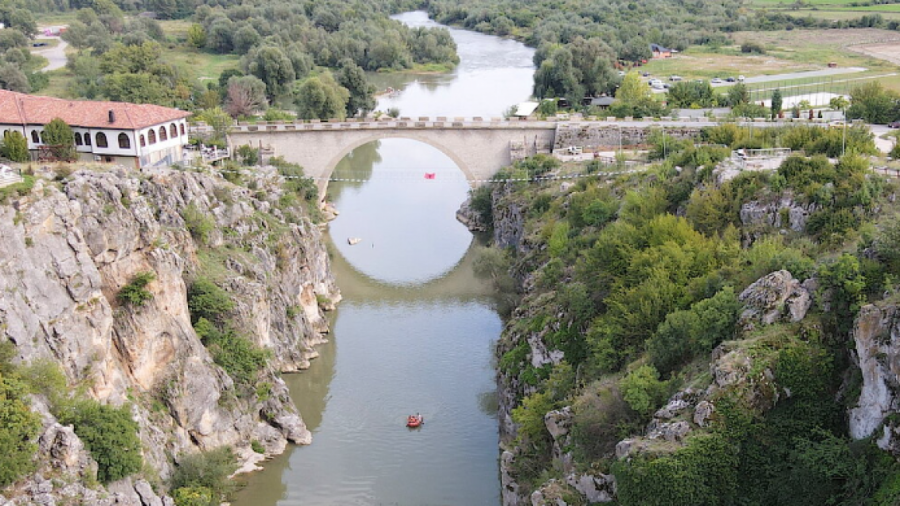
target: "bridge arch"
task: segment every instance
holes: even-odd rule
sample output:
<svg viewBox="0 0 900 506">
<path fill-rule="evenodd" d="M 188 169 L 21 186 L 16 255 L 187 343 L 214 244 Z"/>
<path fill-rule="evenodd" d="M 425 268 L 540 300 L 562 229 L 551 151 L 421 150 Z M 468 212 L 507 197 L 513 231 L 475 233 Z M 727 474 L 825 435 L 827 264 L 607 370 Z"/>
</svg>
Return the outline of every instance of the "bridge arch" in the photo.
<svg viewBox="0 0 900 506">
<path fill-rule="evenodd" d="M 434 140 L 433 136 L 419 135 L 414 131 L 395 132 L 397 131 L 379 132 L 375 131 L 370 135 L 355 140 L 347 145 L 327 162 L 322 173 L 322 182 L 319 190 L 320 197 L 324 198 L 328 183 L 337 165 L 353 150 L 368 143 L 390 138 L 415 140 L 435 148 L 452 160 L 461 171 L 472 187 L 476 178 L 466 163 L 451 149 Z"/>
</svg>

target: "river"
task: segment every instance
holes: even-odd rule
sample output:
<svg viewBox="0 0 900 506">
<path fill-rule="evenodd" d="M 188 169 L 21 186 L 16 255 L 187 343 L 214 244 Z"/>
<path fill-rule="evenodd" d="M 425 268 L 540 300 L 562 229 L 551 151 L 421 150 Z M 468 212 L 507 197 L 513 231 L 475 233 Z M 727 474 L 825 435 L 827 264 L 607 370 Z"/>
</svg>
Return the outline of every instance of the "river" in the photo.
<svg viewBox="0 0 900 506">
<path fill-rule="evenodd" d="M 335 275 L 344 298 L 332 317 L 332 336 L 307 371 L 285 376 L 294 399 L 313 436 L 312 445 L 292 448 L 266 464 L 264 471 L 254 474 L 232 503 L 236 506 L 305 505 L 497 505 L 500 501 L 498 469 L 498 434 L 492 348 L 503 325 L 493 308 L 492 287 L 475 276 L 472 265 L 483 245 L 455 219 L 455 212 L 466 197 L 468 185 L 458 167 L 437 149 L 409 139 L 385 139 L 356 148 L 337 167 L 333 177 L 366 180 L 328 184 L 328 199 L 341 213 L 329 226 L 329 243 Z M 391 86 L 399 92 L 378 101 L 381 110 L 397 106 L 407 116 L 499 116 L 512 104 L 526 99 L 530 93 L 533 51 L 516 42 L 451 28 L 462 61 L 452 74 L 440 75 L 393 74 L 372 76 L 380 87 Z M 394 16 L 410 26 L 436 26 L 421 11 Z M 425 425 L 417 430 L 404 427 L 406 415 L 418 412 L 425 416 Z M 348 237 L 362 239 L 351 247 Z"/>
</svg>

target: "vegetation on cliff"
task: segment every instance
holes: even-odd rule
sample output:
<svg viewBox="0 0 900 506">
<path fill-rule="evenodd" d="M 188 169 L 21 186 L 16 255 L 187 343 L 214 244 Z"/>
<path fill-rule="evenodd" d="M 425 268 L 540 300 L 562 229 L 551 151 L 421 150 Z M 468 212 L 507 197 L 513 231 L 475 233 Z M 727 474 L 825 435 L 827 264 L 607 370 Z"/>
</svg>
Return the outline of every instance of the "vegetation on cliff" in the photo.
<svg viewBox="0 0 900 506">
<path fill-rule="evenodd" d="M 570 473 L 614 474 L 618 500 L 627 505 L 726 504 L 890 504 L 899 499 L 900 464 L 868 440 L 852 441 L 847 433 L 846 412 L 858 399 L 858 368 L 849 360 L 850 328 L 860 305 L 894 292 L 898 271 L 887 243 L 896 244 L 893 201 L 898 186 L 872 173 L 862 155 L 873 149 L 869 134 L 848 129 L 846 144 L 833 130 L 808 127 L 750 132 L 730 124 L 704 130 L 703 138 L 727 148 L 668 141 L 665 158 L 645 173 L 620 176 L 609 182 L 584 177 L 573 183 L 510 183 L 494 187 L 491 211 L 496 223 L 516 211 L 524 221 L 523 240 L 513 249 L 510 268 L 524 283 L 524 295 L 498 346 L 501 388 L 511 396 L 510 414 L 517 430 L 505 443 L 514 456 L 508 470 L 526 495 L 555 478 L 563 484 Z M 812 308 L 798 317 L 753 316 L 749 311 L 755 293 L 774 283 L 750 285 L 777 270 L 794 282 Z M 767 147 L 775 143 L 805 148 L 807 156 L 791 156 L 775 172 L 739 172 L 730 176 L 712 168 L 736 147 Z M 572 412 L 570 435 L 562 437 L 549 421 L 563 411 Z M 700 400 L 711 409 L 699 418 L 678 416 L 677 411 Z M 485 210 L 486 189 L 478 191 L 472 208 Z M 522 171 L 536 162 L 525 162 L 506 171 Z M 835 162 L 815 153 L 838 155 L 847 152 Z M 663 159 L 661 138 L 653 150 Z"/>
</svg>

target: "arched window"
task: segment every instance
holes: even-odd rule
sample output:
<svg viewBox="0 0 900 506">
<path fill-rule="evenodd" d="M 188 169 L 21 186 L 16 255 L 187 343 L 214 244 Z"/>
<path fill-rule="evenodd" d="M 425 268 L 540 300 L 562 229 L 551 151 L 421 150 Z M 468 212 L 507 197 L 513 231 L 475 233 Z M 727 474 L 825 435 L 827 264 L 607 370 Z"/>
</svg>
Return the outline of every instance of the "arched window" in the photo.
<svg viewBox="0 0 900 506">
<path fill-rule="evenodd" d="M 164 127 L 160 127 L 159 130 L 159 137 L 160 141 L 164 141 L 167 140 L 167 135 L 166 128 Z"/>
<path fill-rule="evenodd" d="M 130 139 L 128 135 L 124 133 L 120 133 L 118 136 L 118 144 L 120 149 L 130 149 L 131 147 Z"/>
<path fill-rule="evenodd" d="M 83 141 L 82 136 L 80 132 L 76 132 L 74 135 L 74 139 L 75 143 L 76 146 L 80 146 L 83 145 Z"/>
<path fill-rule="evenodd" d="M 91 146 L 92 142 L 91 140 L 91 136 L 89 133 L 85 133 L 83 137 L 84 143 L 87 146 Z"/>
<path fill-rule="evenodd" d="M 35 144 L 39 144 L 40 142 L 39 136 L 37 131 L 36 130 L 32 130 L 31 134 L 32 142 Z"/>
<path fill-rule="evenodd" d="M 178 135 L 178 131 L 176 126 L 174 123 L 170 125 L 170 138 L 176 138 Z"/>
<path fill-rule="evenodd" d="M 185 126 L 183 123 L 179 125 L 180 127 L 180 133 L 183 137 L 185 134 Z"/>
<path fill-rule="evenodd" d="M 96 141 L 95 145 L 100 148 L 107 148 L 108 146 L 108 141 L 106 136 L 105 133 L 101 132 L 96 134 Z"/>
<path fill-rule="evenodd" d="M 148 135 L 148 141 L 151 145 L 156 143 L 156 134 L 154 130 L 150 128 Z"/>
<path fill-rule="evenodd" d="M 139 137 L 139 142 L 141 147 L 145 147 L 146 146 L 146 142 L 145 137 L 142 133 Z"/>
</svg>

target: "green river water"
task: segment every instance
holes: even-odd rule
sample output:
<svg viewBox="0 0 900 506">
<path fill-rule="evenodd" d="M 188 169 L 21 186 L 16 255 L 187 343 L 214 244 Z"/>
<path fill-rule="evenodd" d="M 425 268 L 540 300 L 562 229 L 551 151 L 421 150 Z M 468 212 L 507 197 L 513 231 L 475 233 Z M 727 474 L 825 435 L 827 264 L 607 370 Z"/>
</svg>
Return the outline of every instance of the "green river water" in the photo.
<svg viewBox="0 0 900 506">
<path fill-rule="evenodd" d="M 285 376 L 296 404 L 313 435 L 312 445 L 292 448 L 264 465 L 266 470 L 253 474 L 233 502 L 234 506 L 310 505 L 499 505 L 498 434 L 492 348 L 503 326 L 493 307 L 491 286 L 476 277 L 472 265 L 482 244 L 454 218 L 470 187 L 452 161 L 433 147 L 407 139 L 387 139 L 358 147 L 340 163 L 333 176 L 366 180 L 360 183 L 329 183 L 328 198 L 341 213 L 329 226 L 329 242 L 335 274 L 344 298 L 332 316 L 332 335 L 308 371 Z M 511 105 L 528 97 L 532 80 L 531 50 L 513 41 L 452 29 L 462 60 L 458 69 L 448 76 L 375 76 L 401 92 L 381 100 L 379 108 L 399 107 L 404 116 L 498 116 Z M 425 416 L 425 426 L 411 430 L 404 426 L 407 414 L 418 412 Z M 418 11 L 396 17 L 413 26 L 432 23 Z M 350 236 L 362 239 L 356 246 L 347 244 Z M 435 173 L 435 179 L 424 179 L 424 173 Z"/>
</svg>

